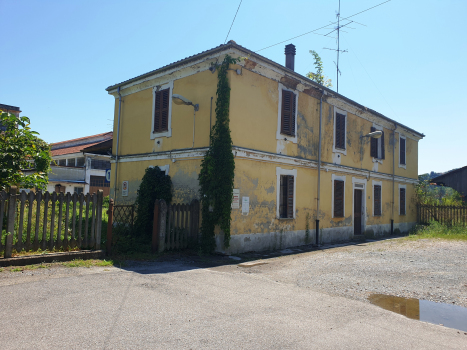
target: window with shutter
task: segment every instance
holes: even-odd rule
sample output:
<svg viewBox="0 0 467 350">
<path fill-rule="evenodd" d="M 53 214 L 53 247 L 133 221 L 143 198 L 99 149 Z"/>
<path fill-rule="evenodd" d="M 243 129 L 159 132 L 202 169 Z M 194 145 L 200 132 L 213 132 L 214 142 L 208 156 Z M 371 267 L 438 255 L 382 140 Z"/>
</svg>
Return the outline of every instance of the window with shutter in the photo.
<svg viewBox="0 0 467 350">
<path fill-rule="evenodd" d="M 404 188 L 400 188 L 400 215 L 406 215 L 406 189 Z"/>
<path fill-rule="evenodd" d="M 374 158 L 381 159 L 385 159 L 384 135 L 384 131 L 381 130 L 379 131 L 382 131 L 382 136 L 379 138 L 370 138 L 370 156 Z M 376 127 L 371 127 L 371 132 L 377 131 L 378 129 L 374 128 Z"/>
<path fill-rule="evenodd" d="M 154 119 L 154 127 L 153 132 L 161 132 L 168 131 L 169 104 L 170 89 L 166 89 L 155 92 Z"/>
<path fill-rule="evenodd" d="M 336 180 L 334 180 L 334 217 L 344 217 L 344 181 Z"/>
<path fill-rule="evenodd" d="M 382 206 L 381 197 L 381 185 L 374 185 L 374 215 L 376 216 L 380 216 L 382 215 L 381 204 Z"/>
<path fill-rule="evenodd" d="M 400 138 L 400 142 L 399 146 L 400 150 L 400 164 L 402 165 L 406 165 L 406 139 L 401 137 Z"/>
<path fill-rule="evenodd" d="M 296 122 L 295 118 L 296 112 L 296 95 L 291 91 L 283 89 L 282 92 L 282 101 L 281 124 L 281 133 L 286 135 L 295 136 L 295 126 Z"/>
<path fill-rule="evenodd" d="M 346 132 L 346 117 L 345 115 L 340 113 L 336 113 L 335 122 L 335 148 L 341 149 L 345 150 Z"/>
<path fill-rule="evenodd" d="M 293 205 L 294 199 L 294 175 L 282 175 L 280 178 L 280 204 L 279 208 L 280 218 L 294 218 L 294 209 Z"/>
</svg>

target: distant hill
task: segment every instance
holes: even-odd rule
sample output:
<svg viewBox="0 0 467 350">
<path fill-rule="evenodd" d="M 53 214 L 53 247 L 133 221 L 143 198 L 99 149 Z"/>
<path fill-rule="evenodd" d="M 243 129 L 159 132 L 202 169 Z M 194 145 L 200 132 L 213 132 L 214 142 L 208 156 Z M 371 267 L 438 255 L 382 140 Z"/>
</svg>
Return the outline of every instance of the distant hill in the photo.
<svg viewBox="0 0 467 350">
<path fill-rule="evenodd" d="M 429 173 L 427 173 L 419 175 L 419 180 L 430 180 L 438 176 L 443 174 L 444 173 L 439 173 L 432 171 Z"/>
</svg>

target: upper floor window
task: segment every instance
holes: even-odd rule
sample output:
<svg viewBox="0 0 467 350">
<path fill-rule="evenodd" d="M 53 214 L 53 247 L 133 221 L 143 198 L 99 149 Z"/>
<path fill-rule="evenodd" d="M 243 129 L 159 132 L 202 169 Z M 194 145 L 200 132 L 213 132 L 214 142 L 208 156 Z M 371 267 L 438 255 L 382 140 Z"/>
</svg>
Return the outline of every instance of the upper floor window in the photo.
<svg viewBox="0 0 467 350">
<path fill-rule="evenodd" d="M 373 158 L 381 159 L 385 159 L 385 155 L 384 136 L 384 132 L 381 128 L 380 131 L 382 131 L 382 136 L 379 138 L 370 138 L 371 145 L 370 154 Z M 371 132 L 374 132 L 378 130 L 377 128 L 373 127 L 371 127 Z"/>
<path fill-rule="evenodd" d="M 171 101 L 173 89 L 173 81 L 153 88 L 153 99 L 151 139 L 159 137 L 171 137 L 171 117 L 172 105 Z"/>
<path fill-rule="evenodd" d="M 405 167 L 406 165 L 406 137 L 403 136 L 399 134 L 399 154 L 400 152 L 399 159 L 399 164 L 401 167 Z"/>
<path fill-rule="evenodd" d="M 334 115 L 334 135 L 333 152 L 340 152 L 346 154 L 346 130 L 347 116 L 347 112 L 340 110 L 336 108 Z"/>
<path fill-rule="evenodd" d="M 66 159 L 59 159 L 58 161 L 58 165 L 61 166 L 66 166 Z"/>
<path fill-rule="evenodd" d="M 69 158 L 67 161 L 67 166 L 69 166 L 74 167 L 75 165 L 75 158 Z"/>
<path fill-rule="evenodd" d="M 286 87 L 280 83 L 278 85 L 279 90 L 278 117 L 278 121 L 276 139 L 279 140 L 283 140 L 285 139 L 294 143 L 297 143 L 297 125 L 298 93 L 295 91 Z"/>
<path fill-rule="evenodd" d="M 281 133 L 286 135 L 295 136 L 296 132 L 295 128 L 296 114 L 296 95 L 291 91 L 283 89 L 282 92 L 282 99 L 281 122 Z"/>
<path fill-rule="evenodd" d="M 169 99 L 170 89 L 166 89 L 155 92 L 154 121 L 154 125 L 153 132 L 161 132 L 168 131 L 168 125 L 169 103 Z"/>
<path fill-rule="evenodd" d="M 85 158 L 83 157 L 78 157 L 76 160 L 76 166 L 79 167 L 84 167 L 85 165 Z"/>
<path fill-rule="evenodd" d="M 110 161 L 104 160 L 95 159 L 91 159 L 91 169 L 96 169 L 105 170 L 110 168 Z"/>
</svg>

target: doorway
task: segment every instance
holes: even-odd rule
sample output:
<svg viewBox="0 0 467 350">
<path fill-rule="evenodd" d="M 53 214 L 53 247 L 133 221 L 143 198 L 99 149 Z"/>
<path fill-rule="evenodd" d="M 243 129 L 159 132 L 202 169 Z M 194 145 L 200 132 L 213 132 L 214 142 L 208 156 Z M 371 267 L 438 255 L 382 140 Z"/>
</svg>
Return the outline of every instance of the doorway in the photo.
<svg viewBox="0 0 467 350">
<path fill-rule="evenodd" d="M 362 204 L 363 190 L 359 189 L 354 189 L 354 235 L 361 235 L 362 233 Z"/>
</svg>

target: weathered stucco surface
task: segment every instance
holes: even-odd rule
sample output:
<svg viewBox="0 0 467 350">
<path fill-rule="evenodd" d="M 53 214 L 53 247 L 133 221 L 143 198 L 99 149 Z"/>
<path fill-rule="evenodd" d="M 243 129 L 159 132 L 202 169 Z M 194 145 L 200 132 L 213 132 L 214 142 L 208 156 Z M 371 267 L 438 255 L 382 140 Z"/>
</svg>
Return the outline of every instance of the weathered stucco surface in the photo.
<svg viewBox="0 0 467 350">
<path fill-rule="evenodd" d="M 283 72 L 270 69 L 267 64 L 248 59 L 233 67 L 243 70 L 240 76 L 233 70 L 228 72 L 231 89 L 230 124 L 234 149 L 235 161 L 235 189 L 240 190 L 240 208 L 232 210 L 232 245 L 228 252 L 281 248 L 314 242 L 317 213 L 317 169 L 319 130 L 320 90 Z M 354 233 L 354 181 L 360 181 L 365 186 L 363 229 L 368 236 L 377 236 L 389 233 L 391 218 L 401 231 L 408 230 L 417 218 L 412 200 L 414 193 L 413 185 L 418 173 L 418 137 L 397 125 L 394 144 L 393 137 L 395 126 L 361 108 L 356 107 L 334 96 L 324 95 L 322 107 L 322 153 L 320 229 L 320 242 L 340 241 L 352 238 Z M 132 202 L 147 166 L 167 166 L 174 185 L 174 201 L 186 203 L 199 196 L 198 176 L 202 157 L 209 144 L 209 131 L 215 120 L 217 73 L 212 74 L 208 69 L 214 58 L 200 63 L 177 74 L 160 76 L 122 90 L 124 94 L 121 117 L 118 174 L 117 201 Z M 193 150 L 193 107 L 172 104 L 172 136 L 150 139 L 153 97 L 152 88 L 173 80 L 173 93 L 182 95 L 201 106 L 196 114 L 195 143 Z M 295 143 L 289 137 L 277 138 L 280 93 L 279 86 L 294 89 L 298 95 L 297 114 L 297 138 Z M 296 171 L 295 219 L 277 219 L 277 196 L 279 189 L 276 172 L 277 168 Z M 337 109 L 347 111 L 346 153 L 333 151 L 334 137 L 334 116 Z M 343 218 L 333 218 L 332 174 L 345 177 L 345 214 Z M 384 131 L 385 159 L 377 160 L 370 157 L 370 139 L 360 137 L 369 133 L 375 124 Z M 382 216 L 373 216 L 373 181 L 382 182 Z M 407 187 L 407 215 L 399 215 L 399 183 Z M 399 132 L 406 137 L 406 169 L 399 167 Z M 249 196 L 249 215 L 242 215 L 241 199 Z M 121 197 L 121 184 L 123 180 L 129 181 L 129 197 Z M 394 213 L 392 212 L 393 192 L 393 143 L 395 147 L 395 170 Z M 118 116 L 118 98 L 115 104 L 115 124 Z M 240 52 L 230 52 L 234 56 L 241 56 Z M 210 119 L 211 97 L 213 113 Z M 114 180 L 113 176 L 111 186 L 113 196 Z M 218 250 L 225 251 L 219 242 Z M 115 136 L 113 149 L 117 149 Z M 181 155 L 173 156 L 178 152 L 186 152 Z M 222 241 L 220 232 L 218 242 Z"/>
</svg>

